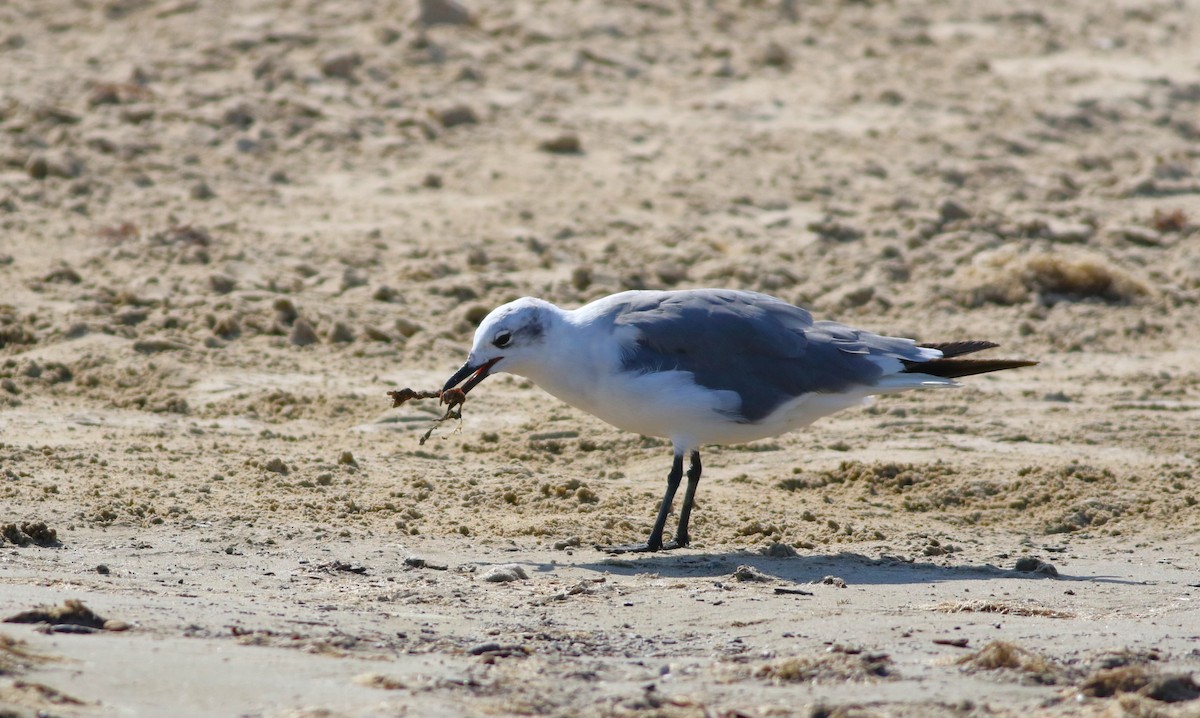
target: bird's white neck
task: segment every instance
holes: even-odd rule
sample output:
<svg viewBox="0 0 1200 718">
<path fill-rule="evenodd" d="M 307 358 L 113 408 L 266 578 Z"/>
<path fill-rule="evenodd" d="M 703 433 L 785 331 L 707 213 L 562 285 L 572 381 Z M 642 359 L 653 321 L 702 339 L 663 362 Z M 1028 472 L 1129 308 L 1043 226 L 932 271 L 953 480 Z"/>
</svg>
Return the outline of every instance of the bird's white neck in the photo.
<svg viewBox="0 0 1200 718">
<path fill-rule="evenodd" d="M 593 395 L 596 385 L 592 378 L 608 375 L 620 361 L 619 350 L 601 334 L 587 331 L 587 320 L 576 313 L 553 307 L 548 316 L 543 352 L 534 359 L 511 368 L 512 373 L 527 377 L 544 390 L 572 406 L 590 411 L 597 403 Z"/>
</svg>

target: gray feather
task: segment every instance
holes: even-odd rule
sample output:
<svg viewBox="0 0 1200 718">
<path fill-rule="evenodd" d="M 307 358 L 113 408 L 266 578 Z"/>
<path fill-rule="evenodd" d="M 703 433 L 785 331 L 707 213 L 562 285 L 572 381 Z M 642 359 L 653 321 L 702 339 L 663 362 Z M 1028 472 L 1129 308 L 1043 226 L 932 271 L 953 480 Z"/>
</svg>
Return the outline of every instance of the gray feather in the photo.
<svg viewBox="0 0 1200 718">
<path fill-rule="evenodd" d="M 840 392 L 856 386 L 873 386 L 884 372 L 868 356 L 884 355 L 914 362 L 924 358 L 912 340 L 882 336 L 829 321 L 814 322 L 809 312 L 766 295 L 732 290 L 694 290 L 677 292 L 643 293 L 613 308 L 610 317 L 615 327 L 628 326 L 638 329 L 638 341 L 624 356 L 623 370 L 640 373 L 678 370 L 691 373 L 696 383 L 710 389 L 736 392 L 742 401 L 737 420 L 752 423 L 763 419 L 784 403 L 803 394 Z"/>
</svg>

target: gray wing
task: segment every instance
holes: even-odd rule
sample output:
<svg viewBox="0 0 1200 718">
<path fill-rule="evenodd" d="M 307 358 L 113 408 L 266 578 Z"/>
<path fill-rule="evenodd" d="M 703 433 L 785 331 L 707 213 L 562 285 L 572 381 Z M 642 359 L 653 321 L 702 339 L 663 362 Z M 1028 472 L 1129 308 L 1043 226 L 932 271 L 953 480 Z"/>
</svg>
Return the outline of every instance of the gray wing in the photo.
<svg viewBox="0 0 1200 718">
<path fill-rule="evenodd" d="M 641 373 L 676 370 L 690 372 L 699 386 L 736 392 L 742 400 L 738 420 L 752 424 L 771 414 L 778 406 L 802 394 L 838 392 L 854 386 L 873 386 L 885 370 L 868 356 L 881 355 L 921 361 L 929 357 L 910 340 L 881 336 L 829 321 L 814 322 L 809 312 L 766 295 L 732 290 L 695 290 L 642 294 L 615 309 L 613 327 L 629 326 L 637 329 L 637 341 L 624 355 L 623 370 Z"/>
</svg>

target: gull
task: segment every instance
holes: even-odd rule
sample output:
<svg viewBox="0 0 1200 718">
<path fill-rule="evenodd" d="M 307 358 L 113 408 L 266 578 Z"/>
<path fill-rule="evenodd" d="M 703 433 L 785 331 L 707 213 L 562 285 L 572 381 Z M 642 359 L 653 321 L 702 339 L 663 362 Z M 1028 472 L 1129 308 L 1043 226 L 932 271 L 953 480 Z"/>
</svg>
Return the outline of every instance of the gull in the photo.
<svg viewBox="0 0 1200 718">
<path fill-rule="evenodd" d="M 526 296 L 490 311 L 478 327 L 466 363 L 444 384 L 443 393 L 461 385 L 464 394 L 492 374 L 506 372 L 526 377 L 548 393 L 623 430 L 671 440 L 675 453 L 654 527 L 645 543 L 602 548 L 613 553 L 648 552 L 686 547 L 690 542 L 688 526 L 702 469 L 701 446 L 737 444 L 778 436 L 801 428 L 826 415 L 863 403 L 871 396 L 913 389 L 960 386 L 954 378 L 1036 364 L 1030 361 L 961 359 L 956 357 L 997 346 L 994 342 L 976 340 L 918 344 L 912 339 L 884 336 L 831 321 L 815 321 L 809 311 L 768 295 L 722 288 L 667 291 L 627 291 L 607 296 L 570 311 L 544 300 Z M 664 542 L 664 528 L 683 478 L 685 457 L 689 459 L 686 489 L 673 541 Z"/>
</svg>

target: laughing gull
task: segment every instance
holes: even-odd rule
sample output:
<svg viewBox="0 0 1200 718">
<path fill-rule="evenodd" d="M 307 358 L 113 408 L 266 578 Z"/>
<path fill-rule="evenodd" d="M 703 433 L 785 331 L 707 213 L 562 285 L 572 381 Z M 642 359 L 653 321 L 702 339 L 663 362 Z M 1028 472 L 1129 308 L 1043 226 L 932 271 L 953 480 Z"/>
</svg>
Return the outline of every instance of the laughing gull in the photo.
<svg viewBox="0 0 1200 718">
<path fill-rule="evenodd" d="M 645 543 L 605 548 L 616 553 L 666 550 L 689 545 L 688 523 L 701 473 L 700 446 L 734 444 L 776 436 L 804 427 L 821 417 L 861 403 L 869 396 L 917 388 L 959 386 L 953 378 L 1035 364 L 1031 361 L 958 359 L 954 357 L 998 346 L 985 340 L 918 345 L 914 340 L 879 335 L 831 321 L 814 321 L 810 312 L 773 297 L 747 291 L 702 289 L 675 291 L 628 291 L 604 297 L 575 310 L 565 310 L 541 299 L 525 297 L 499 307 L 486 316 L 477 329 L 468 359 L 443 387 L 444 393 L 459 385 L 465 393 L 494 372 L 507 372 L 526 377 L 554 396 L 621 429 L 671 440 L 675 457 L 653 530 Z M 673 542 L 663 543 L 664 527 L 684 472 L 684 456 L 689 456 L 688 482 Z"/>
</svg>

